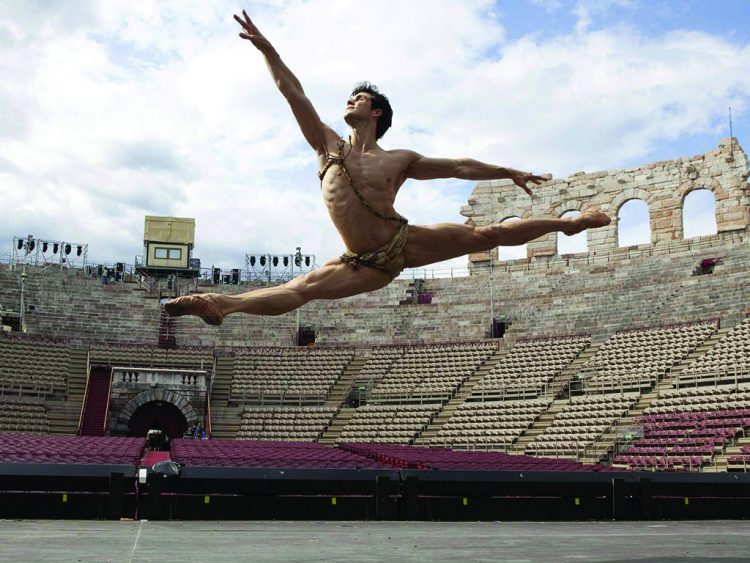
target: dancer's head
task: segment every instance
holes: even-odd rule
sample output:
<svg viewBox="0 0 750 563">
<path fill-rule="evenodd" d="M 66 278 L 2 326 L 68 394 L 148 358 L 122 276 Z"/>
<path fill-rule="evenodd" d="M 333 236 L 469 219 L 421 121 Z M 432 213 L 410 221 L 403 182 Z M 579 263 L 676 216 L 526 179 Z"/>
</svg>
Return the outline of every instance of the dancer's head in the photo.
<svg viewBox="0 0 750 563">
<path fill-rule="evenodd" d="M 376 86 L 367 82 L 361 82 L 356 84 L 347 103 L 345 114 L 345 121 L 351 126 L 363 119 L 377 119 L 376 134 L 376 139 L 380 139 L 391 126 L 393 112 L 387 97 L 380 92 Z"/>
</svg>

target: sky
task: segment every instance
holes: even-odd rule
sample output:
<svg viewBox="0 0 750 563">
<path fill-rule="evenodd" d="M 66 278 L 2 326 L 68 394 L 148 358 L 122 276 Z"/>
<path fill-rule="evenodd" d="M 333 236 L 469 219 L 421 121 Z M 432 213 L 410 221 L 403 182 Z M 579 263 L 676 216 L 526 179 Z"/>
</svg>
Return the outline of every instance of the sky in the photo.
<svg viewBox="0 0 750 563">
<path fill-rule="evenodd" d="M 574 172 L 607 170 L 707 152 L 729 135 L 728 108 L 732 108 L 734 134 L 742 145 L 750 144 L 750 7 L 747 0 L 509 0 L 411 0 L 364 2 L 345 0 L 190 1 L 146 0 L 0 0 L 0 253 L 9 251 L 14 235 L 89 244 L 89 261 L 132 261 L 143 252 L 144 215 L 170 215 L 196 218 L 195 254 L 205 266 L 244 267 L 246 254 L 291 254 L 298 245 L 321 264 L 344 249 L 322 203 L 314 153 L 305 142 L 285 101 L 272 83 L 260 52 L 241 38 L 233 15 L 244 7 L 301 82 L 323 120 L 344 135 L 343 109 L 353 83 L 368 79 L 389 96 L 394 109 L 393 126 L 380 143 L 384 149 L 409 148 L 429 156 L 467 157 L 562 178 Z M 408 181 L 401 189 L 395 208 L 415 225 L 465 220 L 458 212 L 471 193 L 473 182 L 443 180 L 426 182 Z M 711 218 L 697 208 L 695 233 L 710 229 Z"/>
</svg>

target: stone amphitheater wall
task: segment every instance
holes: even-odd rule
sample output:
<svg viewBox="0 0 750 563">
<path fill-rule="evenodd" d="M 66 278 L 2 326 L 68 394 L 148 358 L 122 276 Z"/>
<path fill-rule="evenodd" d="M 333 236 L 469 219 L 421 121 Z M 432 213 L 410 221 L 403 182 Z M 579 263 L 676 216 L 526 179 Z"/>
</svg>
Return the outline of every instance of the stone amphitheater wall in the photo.
<svg viewBox="0 0 750 563">
<path fill-rule="evenodd" d="M 715 195 L 717 228 L 719 233 L 745 230 L 750 220 L 750 191 L 748 187 L 748 159 L 735 138 L 721 140 L 718 148 L 699 155 L 652 163 L 630 168 L 590 173 L 578 172 L 564 179 L 554 179 L 535 188 L 532 199 L 508 180 L 479 182 L 461 213 L 477 226 L 492 224 L 513 216 L 524 218 L 546 216 L 559 217 L 569 210 L 581 211 L 591 207 L 598 207 L 615 218 L 625 202 L 634 199 L 643 199 L 649 208 L 652 245 L 683 239 L 683 203 L 686 196 L 694 190 L 708 189 Z M 618 247 L 616 221 L 609 226 L 587 232 L 588 252 L 595 255 L 607 253 Z M 529 243 L 527 249 L 530 257 L 551 256 L 557 255 L 557 236 L 553 233 Z M 472 256 L 476 261 L 497 260 L 497 250 Z"/>
<path fill-rule="evenodd" d="M 531 258 L 507 263 L 487 262 L 492 268 L 476 265 L 468 277 L 426 280 L 426 290 L 434 294 L 431 305 L 403 305 L 411 281 L 400 279 L 378 291 L 341 300 L 311 302 L 296 312 L 270 317 L 230 315 L 221 327 L 209 327 L 195 318 L 178 318 L 173 322 L 178 345 L 229 346 L 293 346 L 297 325 L 312 325 L 317 331 L 317 344 L 363 346 L 485 339 L 493 316 L 511 321 L 509 337 L 528 337 L 586 333 L 602 339 L 620 329 L 719 317 L 731 326 L 749 312 L 750 247 L 748 243 L 748 161 L 739 146 L 726 140 L 715 150 L 702 155 L 612 172 L 574 175 L 565 180 L 554 180 L 541 187 L 532 201 L 515 190 L 508 190 L 502 182 L 479 183 L 463 213 L 479 225 L 510 215 L 561 215 L 564 211 L 597 205 L 612 213 L 630 197 L 643 197 L 650 204 L 653 239 L 652 244 L 617 249 L 615 226 L 589 232 L 589 253 L 575 256 L 556 256 L 553 236 L 529 244 Z M 101 284 L 97 278 L 85 277 L 82 270 L 29 269 L 25 293 L 28 333 L 82 342 L 158 343 L 161 319 L 160 303 L 132 283 Z M 681 241 L 682 201 L 688 192 L 707 186 L 716 195 L 718 235 Z M 0 263 L 0 306 L 7 310 L 19 310 L 20 270 Z M 695 271 L 702 258 L 724 258 L 711 275 L 695 276 Z M 204 286 L 198 290 L 235 293 L 247 290 L 242 286 Z M 493 208 L 492 201 L 503 201 L 503 208 Z"/>
</svg>

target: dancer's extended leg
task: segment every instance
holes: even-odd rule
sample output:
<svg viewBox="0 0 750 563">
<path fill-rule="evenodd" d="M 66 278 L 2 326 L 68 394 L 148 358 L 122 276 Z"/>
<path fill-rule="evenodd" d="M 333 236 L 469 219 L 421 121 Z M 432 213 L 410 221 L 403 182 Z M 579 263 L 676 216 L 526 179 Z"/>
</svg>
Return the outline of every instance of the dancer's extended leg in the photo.
<svg viewBox="0 0 750 563">
<path fill-rule="evenodd" d="M 476 252 L 489 250 L 499 246 L 515 246 L 524 244 L 552 232 L 563 232 L 567 234 L 575 234 L 584 230 L 608 225 L 612 221 L 608 216 L 596 209 L 590 209 L 576 216 L 556 219 L 552 218 L 540 218 L 524 219 L 480 227 L 448 223 L 425 226 L 410 226 L 406 252 L 407 257 L 405 267 L 419 267 Z"/>
<path fill-rule="evenodd" d="M 327 262 L 319 269 L 294 279 L 280 286 L 259 289 L 236 295 L 227 295 L 212 293 L 185 296 L 168 301 L 165 305 L 165 310 L 172 316 L 191 315 L 200 316 L 207 324 L 220 325 L 226 315 L 238 312 L 260 315 L 280 315 L 295 309 L 314 299 L 336 299 L 376 290 L 391 282 L 390 276 L 378 270 L 362 267 L 355 270 L 337 258 Z"/>
</svg>

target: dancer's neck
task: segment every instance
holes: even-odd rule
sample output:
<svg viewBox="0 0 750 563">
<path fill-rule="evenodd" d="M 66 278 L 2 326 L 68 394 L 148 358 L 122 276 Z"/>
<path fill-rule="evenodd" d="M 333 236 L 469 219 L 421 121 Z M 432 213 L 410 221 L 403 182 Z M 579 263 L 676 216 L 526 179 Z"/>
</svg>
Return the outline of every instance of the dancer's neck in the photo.
<svg viewBox="0 0 750 563">
<path fill-rule="evenodd" d="M 349 137 L 349 142 L 353 149 L 359 152 L 365 152 L 377 148 L 376 129 L 368 124 L 369 125 L 358 126 L 354 126 Z"/>
</svg>

